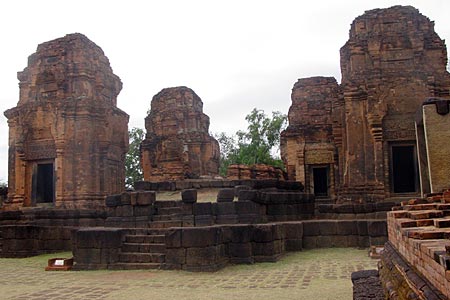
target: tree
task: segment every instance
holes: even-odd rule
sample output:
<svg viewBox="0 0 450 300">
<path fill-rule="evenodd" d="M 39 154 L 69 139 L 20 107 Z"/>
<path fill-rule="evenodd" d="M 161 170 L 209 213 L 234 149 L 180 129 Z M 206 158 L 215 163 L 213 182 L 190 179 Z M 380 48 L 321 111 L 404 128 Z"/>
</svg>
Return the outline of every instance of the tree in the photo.
<svg viewBox="0 0 450 300">
<path fill-rule="evenodd" d="M 139 128 L 134 128 L 129 131 L 129 148 L 128 152 L 125 157 L 125 184 L 126 188 L 132 188 L 137 180 L 138 181 L 143 180 L 143 172 L 140 163 L 140 145 L 144 138 L 144 133 L 143 129 Z"/>
<path fill-rule="evenodd" d="M 245 118 L 248 123 L 247 131 L 237 131 L 235 135 L 229 136 L 223 132 L 215 136 L 221 147 L 220 174 L 225 175 L 227 167 L 231 164 L 245 164 L 249 165 L 261 163 L 274 166 L 283 167 L 283 163 L 278 155 L 274 154 L 279 148 L 281 131 L 286 127 L 287 121 L 287 116 L 279 112 L 272 112 L 272 118 L 269 117 L 261 110 L 255 108 Z"/>
</svg>

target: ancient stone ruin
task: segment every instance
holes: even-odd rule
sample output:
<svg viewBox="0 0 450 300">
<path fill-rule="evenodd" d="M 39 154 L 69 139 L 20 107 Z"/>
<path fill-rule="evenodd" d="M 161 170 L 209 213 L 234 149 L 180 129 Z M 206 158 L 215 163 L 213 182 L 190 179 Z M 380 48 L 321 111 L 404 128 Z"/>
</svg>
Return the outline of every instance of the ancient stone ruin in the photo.
<svg viewBox="0 0 450 300">
<path fill-rule="evenodd" d="M 434 30 L 434 23 L 411 6 L 395 6 L 388 9 L 377 9 L 369 11 L 355 19 L 351 26 L 349 39 L 341 49 L 341 61 L 342 81 L 339 86 L 334 78 L 318 77 L 299 79 L 292 91 L 292 105 L 289 111 L 289 127 L 282 133 L 281 154 L 286 166 L 289 179 L 304 182 L 306 190 L 322 198 L 342 201 L 371 202 L 399 196 L 420 196 L 415 128 L 414 124 L 416 111 L 421 107 L 423 101 L 431 97 L 450 98 L 450 74 L 446 71 L 447 59 L 446 46 Z"/>
<path fill-rule="evenodd" d="M 23 71 L 18 73 L 20 96 L 17 106 L 5 112 L 9 127 L 9 195 L 5 206 L 9 208 L 32 206 L 49 203 L 59 207 L 81 207 L 104 206 L 104 196 L 123 191 L 124 173 L 124 156 L 128 149 L 127 114 L 116 107 L 116 99 L 122 87 L 121 79 L 112 72 L 108 59 L 99 47 L 82 34 L 72 34 L 39 45 L 36 52 L 29 57 L 27 66 Z"/>
<path fill-rule="evenodd" d="M 154 96 L 151 103 L 151 109 L 145 120 L 145 126 L 147 131 L 145 140 L 141 143 L 141 158 L 144 175 L 144 180 L 149 181 L 178 180 L 188 178 L 198 178 L 202 176 L 213 176 L 218 175 L 219 161 L 219 143 L 209 135 L 209 117 L 203 113 L 203 103 L 200 98 L 193 90 L 186 87 L 165 88 Z"/>
<path fill-rule="evenodd" d="M 227 167 L 227 174 L 226 178 L 231 180 L 246 179 L 268 179 L 285 180 L 285 173 L 282 168 L 272 166 L 264 164 L 245 165 L 243 164 L 233 164 Z"/>
<path fill-rule="evenodd" d="M 352 275 L 355 299 L 444 299 L 450 297 L 450 245 L 448 241 L 450 224 L 450 159 L 450 75 L 446 70 L 447 56 L 445 44 L 434 31 L 432 22 L 412 7 L 395 7 L 368 11 L 352 23 L 349 40 L 341 50 L 342 83 L 338 84 L 333 77 L 300 78 L 292 90 L 292 105 L 289 111 L 289 126 L 282 134 L 282 157 L 286 164 L 288 181 L 280 170 L 263 166 L 231 166 L 229 179 L 210 178 L 217 174 L 219 154 L 217 141 L 208 134 L 209 118 L 202 112 L 202 101 L 191 89 L 184 87 L 164 89 L 153 98 L 151 110 L 146 120 L 147 135 L 141 150 L 145 181 L 136 184 L 136 191 L 124 193 L 124 155 L 127 149 L 127 115 L 116 107 L 116 99 L 122 83 L 113 73 L 101 49 L 82 35 L 76 34 L 42 44 L 30 58 L 28 67 L 20 74 L 20 100 L 16 107 L 5 112 L 10 128 L 9 194 L 0 213 L 0 257 L 20 257 L 72 249 L 76 269 L 182 269 L 192 271 L 215 271 L 230 263 L 275 262 L 286 252 L 322 247 L 364 247 L 384 245 L 378 270 L 359 272 Z M 216 202 L 197 201 L 198 189 L 218 188 Z M 156 191 L 181 191 L 178 200 L 158 200 Z M 37 209 L 17 209 L 29 206 L 42 206 Z"/>
</svg>

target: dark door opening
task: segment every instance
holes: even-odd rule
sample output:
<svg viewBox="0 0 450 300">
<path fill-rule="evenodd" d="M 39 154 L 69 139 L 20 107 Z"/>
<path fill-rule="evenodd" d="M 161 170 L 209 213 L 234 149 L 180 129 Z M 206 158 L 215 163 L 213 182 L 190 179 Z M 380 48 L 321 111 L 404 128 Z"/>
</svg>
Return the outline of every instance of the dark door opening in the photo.
<svg viewBox="0 0 450 300">
<path fill-rule="evenodd" d="M 401 146 L 392 146 L 392 171 L 393 189 L 394 193 L 409 193 L 417 191 L 416 184 L 417 186 L 417 166 L 415 156 L 415 147 L 412 145 L 403 145 Z"/>
<path fill-rule="evenodd" d="M 328 168 L 326 167 L 317 167 L 313 168 L 313 175 L 314 191 L 314 195 L 317 197 L 324 197 L 328 196 Z"/>
<path fill-rule="evenodd" d="M 46 163 L 42 164 L 37 164 L 35 176 L 35 183 L 33 186 L 33 194 L 35 199 L 35 203 L 52 203 L 54 198 L 54 178 L 53 163 Z"/>
</svg>

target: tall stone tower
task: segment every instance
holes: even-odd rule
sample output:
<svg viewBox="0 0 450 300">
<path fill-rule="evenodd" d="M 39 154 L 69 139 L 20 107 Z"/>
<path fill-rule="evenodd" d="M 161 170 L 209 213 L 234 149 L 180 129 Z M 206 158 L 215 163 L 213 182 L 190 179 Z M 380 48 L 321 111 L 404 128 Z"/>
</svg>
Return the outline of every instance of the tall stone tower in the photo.
<svg viewBox="0 0 450 300">
<path fill-rule="evenodd" d="M 141 156 L 145 181 L 181 180 L 187 178 L 196 178 L 200 176 L 213 176 L 218 174 L 219 160 L 220 155 L 218 142 L 209 135 L 209 117 L 203 113 L 203 103 L 200 98 L 192 89 L 185 87 L 165 88 L 152 98 L 150 114 L 145 118 L 146 137 L 141 146 Z"/>
<path fill-rule="evenodd" d="M 94 207 L 103 204 L 104 195 L 121 192 L 124 186 L 124 158 L 128 148 L 127 114 L 116 107 L 117 97 L 122 87 L 121 79 L 113 73 L 108 60 L 101 48 L 81 34 L 71 34 L 39 45 L 36 52 L 29 57 L 27 68 L 18 73 L 20 96 L 17 106 L 5 112 L 9 127 L 9 193 L 7 207 L 35 206 L 44 203 L 52 204 L 56 207 L 73 208 Z"/>
<path fill-rule="evenodd" d="M 395 6 L 390 8 L 371 10 L 356 18 L 351 25 L 349 39 L 340 50 L 342 81 L 338 86 L 333 78 L 316 77 L 300 79 L 294 86 L 292 93 L 292 105 L 289 112 L 289 127 L 282 133 L 281 154 L 287 168 L 289 178 L 303 181 L 307 191 L 326 198 L 354 201 L 378 201 L 392 197 L 414 197 L 420 195 L 415 127 L 415 114 L 427 97 L 450 99 L 450 74 L 446 71 L 447 61 L 447 50 L 444 42 L 434 30 L 434 23 L 412 6 Z"/>
</svg>

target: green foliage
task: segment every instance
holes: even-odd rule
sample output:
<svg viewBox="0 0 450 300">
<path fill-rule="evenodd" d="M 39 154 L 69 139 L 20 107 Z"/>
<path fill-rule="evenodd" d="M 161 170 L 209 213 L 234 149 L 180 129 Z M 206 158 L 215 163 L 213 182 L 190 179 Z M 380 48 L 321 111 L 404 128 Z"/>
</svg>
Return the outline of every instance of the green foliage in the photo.
<svg viewBox="0 0 450 300">
<path fill-rule="evenodd" d="M 129 131 L 129 150 L 125 158 L 125 184 L 126 188 L 132 188 L 137 180 L 138 181 L 143 180 L 143 172 L 140 163 L 140 145 L 144 138 L 144 133 L 143 129 L 139 128 L 134 128 Z"/>
<path fill-rule="evenodd" d="M 265 164 L 274 166 L 283 167 L 283 163 L 279 157 L 272 154 L 279 149 L 281 131 L 285 128 L 287 121 L 287 116 L 279 112 L 272 112 L 271 118 L 266 115 L 263 110 L 259 110 L 255 108 L 245 118 L 248 123 L 247 131 L 237 131 L 235 135 L 228 136 L 223 132 L 215 136 L 221 146 L 220 173 L 222 176 L 226 175 L 226 170 L 230 164 L 245 164 L 249 165 L 256 164 Z"/>
</svg>

